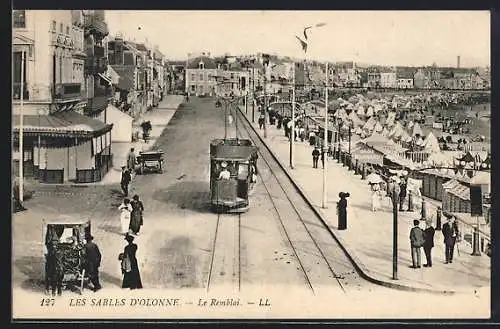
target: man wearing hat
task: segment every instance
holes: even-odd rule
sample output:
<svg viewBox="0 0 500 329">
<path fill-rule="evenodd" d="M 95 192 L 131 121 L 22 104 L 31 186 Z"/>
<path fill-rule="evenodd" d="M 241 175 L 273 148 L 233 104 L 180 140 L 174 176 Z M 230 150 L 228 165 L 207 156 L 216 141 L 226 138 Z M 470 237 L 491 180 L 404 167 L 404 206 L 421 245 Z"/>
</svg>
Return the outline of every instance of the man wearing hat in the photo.
<svg viewBox="0 0 500 329">
<path fill-rule="evenodd" d="M 86 238 L 86 243 L 83 250 L 84 254 L 84 267 L 88 275 L 90 280 L 93 285 L 93 291 L 96 292 L 102 288 L 99 281 L 99 269 L 101 261 L 101 254 L 99 249 L 97 245 L 93 241 L 93 236 L 89 235 Z"/>
<path fill-rule="evenodd" d="M 425 241 L 423 246 L 425 255 L 426 257 L 426 264 L 424 264 L 424 267 L 432 267 L 432 262 L 431 251 L 434 246 L 434 238 L 435 230 L 433 226 L 432 225 L 432 220 L 428 219 L 427 221 L 426 219 L 426 227 L 424 231 L 424 239 Z"/>
<path fill-rule="evenodd" d="M 223 168 L 219 175 L 219 179 L 229 180 L 230 178 L 230 173 L 228 169 L 227 168 L 227 162 L 223 161 L 221 164 L 222 169 Z"/>
</svg>

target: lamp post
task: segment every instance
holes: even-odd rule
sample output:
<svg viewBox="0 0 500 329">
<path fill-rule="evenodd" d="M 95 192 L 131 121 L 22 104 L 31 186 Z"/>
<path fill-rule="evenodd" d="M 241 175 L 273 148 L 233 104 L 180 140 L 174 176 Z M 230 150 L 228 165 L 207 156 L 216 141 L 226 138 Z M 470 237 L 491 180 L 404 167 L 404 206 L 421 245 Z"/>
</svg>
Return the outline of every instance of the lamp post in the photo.
<svg viewBox="0 0 500 329">
<path fill-rule="evenodd" d="M 393 190 L 392 194 L 393 216 L 393 273 L 392 280 L 398 280 L 398 208 L 399 192 L 400 192 L 398 184 L 395 184 Z"/>
<path fill-rule="evenodd" d="M 338 149 L 337 158 L 339 164 L 341 161 L 341 132 L 342 120 L 339 116 L 337 119 L 336 117 L 338 128 L 337 137 Z"/>
<path fill-rule="evenodd" d="M 327 176 L 328 160 L 328 156 L 325 156 L 325 153 L 328 142 L 328 62 L 326 62 L 325 67 L 325 103 L 324 126 L 324 144 L 322 150 L 323 153 L 322 156 L 324 160 L 323 173 L 323 191 L 322 208 L 325 209 L 327 208 Z"/>
</svg>

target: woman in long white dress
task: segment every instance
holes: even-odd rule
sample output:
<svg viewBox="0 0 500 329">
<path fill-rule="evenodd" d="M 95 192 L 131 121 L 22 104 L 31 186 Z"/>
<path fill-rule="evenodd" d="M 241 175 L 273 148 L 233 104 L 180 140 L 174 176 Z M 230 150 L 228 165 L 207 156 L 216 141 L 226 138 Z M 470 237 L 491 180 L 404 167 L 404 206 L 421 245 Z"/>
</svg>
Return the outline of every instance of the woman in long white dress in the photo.
<svg viewBox="0 0 500 329">
<path fill-rule="evenodd" d="M 132 209 L 129 198 L 125 198 L 123 202 L 118 208 L 120 211 L 120 213 L 121 233 L 125 235 L 128 233 L 129 229 Z"/>
</svg>

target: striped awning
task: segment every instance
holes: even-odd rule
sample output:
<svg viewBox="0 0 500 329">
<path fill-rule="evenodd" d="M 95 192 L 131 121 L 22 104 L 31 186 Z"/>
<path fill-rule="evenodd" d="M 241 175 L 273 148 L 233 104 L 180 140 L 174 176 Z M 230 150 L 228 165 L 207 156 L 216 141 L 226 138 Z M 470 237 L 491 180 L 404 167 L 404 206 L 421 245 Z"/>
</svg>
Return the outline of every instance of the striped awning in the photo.
<svg viewBox="0 0 500 329">
<path fill-rule="evenodd" d="M 106 124 L 98 120 L 80 114 L 74 111 L 69 111 L 65 112 L 58 112 L 51 115 L 23 115 L 23 134 L 29 134 L 42 135 L 56 137 L 91 137 L 101 135 L 111 130 L 113 126 L 112 124 Z M 13 133 L 18 135 L 20 126 L 20 115 L 13 115 Z"/>
</svg>

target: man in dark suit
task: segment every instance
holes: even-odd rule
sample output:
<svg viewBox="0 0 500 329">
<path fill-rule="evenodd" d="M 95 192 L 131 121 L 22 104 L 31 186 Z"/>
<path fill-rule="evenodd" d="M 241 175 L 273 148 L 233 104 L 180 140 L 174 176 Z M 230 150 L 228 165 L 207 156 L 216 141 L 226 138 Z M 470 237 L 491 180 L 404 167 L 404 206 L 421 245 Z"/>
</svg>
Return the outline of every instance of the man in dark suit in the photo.
<svg viewBox="0 0 500 329">
<path fill-rule="evenodd" d="M 424 234 L 423 230 L 419 227 L 420 221 L 418 220 L 413 220 L 414 227 L 411 229 L 410 234 L 411 253 L 412 259 L 412 264 L 411 268 L 421 268 L 421 248 L 424 244 Z"/>
<path fill-rule="evenodd" d="M 314 148 L 313 152 L 312 150 L 313 164 L 313 168 L 318 168 L 318 161 L 320 154 L 319 150 L 316 148 Z"/>
<path fill-rule="evenodd" d="M 127 170 L 125 166 L 122 167 L 121 180 L 121 184 L 120 184 L 124 195 L 125 197 L 128 196 L 128 186 L 131 180 L 131 175 L 129 171 L 130 170 Z"/>
<path fill-rule="evenodd" d="M 444 237 L 445 249 L 445 264 L 452 263 L 453 259 L 454 248 L 457 238 L 459 234 L 458 226 L 453 216 L 449 216 L 447 221 L 442 227 L 442 232 Z"/>
<path fill-rule="evenodd" d="M 432 267 L 432 262 L 431 251 L 434 246 L 434 238 L 435 230 L 432 225 L 432 221 L 427 219 L 426 224 L 426 228 L 424 231 L 424 240 L 425 240 L 423 248 L 424 248 L 424 252 L 426 257 L 426 264 L 424 264 L 424 267 Z"/>
<path fill-rule="evenodd" d="M 84 247 L 84 257 L 85 255 L 84 268 L 88 274 L 89 278 L 93 285 L 94 292 L 99 290 L 102 288 L 99 281 L 99 269 L 101 261 L 101 254 L 99 249 L 97 245 L 93 241 L 93 236 L 90 235 L 86 237 L 86 243 Z"/>
</svg>

